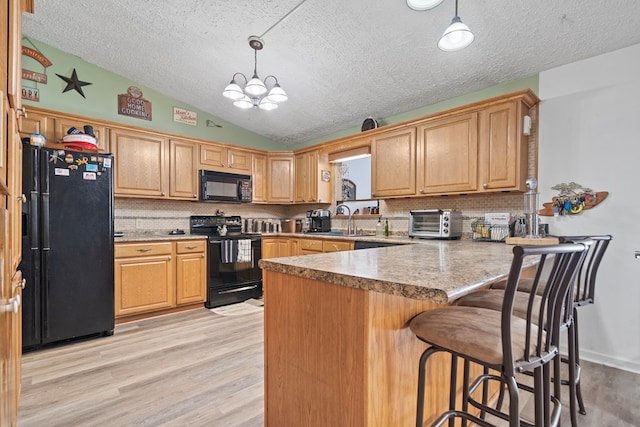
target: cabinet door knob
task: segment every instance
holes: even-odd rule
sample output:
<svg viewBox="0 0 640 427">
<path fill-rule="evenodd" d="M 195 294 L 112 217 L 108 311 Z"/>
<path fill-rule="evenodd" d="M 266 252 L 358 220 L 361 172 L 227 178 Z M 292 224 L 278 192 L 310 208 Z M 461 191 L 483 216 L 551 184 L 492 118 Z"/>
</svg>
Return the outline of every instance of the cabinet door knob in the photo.
<svg viewBox="0 0 640 427">
<path fill-rule="evenodd" d="M 193 194 L 193 197 L 196 198 L 197 198 L 197 194 Z"/>
<path fill-rule="evenodd" d="M 4 305 L 0 305 L 0 312 L 18 313 L 21 302 L 20 295 L 16 295 L 15 297 L 11 298 L 8 300 L 8 304 Z"/>
<path fill-rule="evenodd" d="M 420 194 L 421 193 L 424 193 L 424 189 L 419 189 Z"/>
<path fill-rule="evenodd" d="M 23 194 L 19 196 L 15 196 L 17 197 L 15 198 L 23 203 L 26 203 L 27 201 L 27 199 L 25 195 Z"/>
<path fill-rule="evenodd" d="M 205 258 L 205 254 L 203 252 L 201 256 L 203 258 Z"/>
<path fill-rule="evenodd" d="M 24 278 L 20 281 L 14 282 L 15 283 L 14 288 L 15 289 L 19 288 L 24 289 L 26 286 L 26 278 Z"/>
<path fill-rule="evenodd" d="M 25 107 L 22 107 L 16 110 L 17 116 L 19 118 L 27 118 L 28 116 L 27 112 L 26 111 Z"/>
<path fill-rule="evenodd" d="M 170 255 L 167 259 L 170 261 L 172 258 Z"/>
<path fill-rule="evenodd" d="M 489 187 L 488 183 L 483 183 L 483 185 L 482 185 L 484 189 L 490 188 Z"/>
<path fill-rule="evenodd" d="M 165 192 L 161 192 L 161 196 L 165 196 Z"/>
</svg>

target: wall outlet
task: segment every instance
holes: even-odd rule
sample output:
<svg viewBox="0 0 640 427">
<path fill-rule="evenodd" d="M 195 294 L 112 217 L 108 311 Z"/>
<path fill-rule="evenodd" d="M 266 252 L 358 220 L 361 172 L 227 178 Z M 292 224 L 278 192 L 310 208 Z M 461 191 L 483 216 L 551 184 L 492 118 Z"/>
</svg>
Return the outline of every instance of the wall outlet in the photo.
<svg viewBox="0 0 640 427">
<path fill-rule="evenodd" d="M 139 229 L 144 228 L 144 220 L 139 218 L 137 219 L 136 220 L 136 229 Z"/>
</svg>

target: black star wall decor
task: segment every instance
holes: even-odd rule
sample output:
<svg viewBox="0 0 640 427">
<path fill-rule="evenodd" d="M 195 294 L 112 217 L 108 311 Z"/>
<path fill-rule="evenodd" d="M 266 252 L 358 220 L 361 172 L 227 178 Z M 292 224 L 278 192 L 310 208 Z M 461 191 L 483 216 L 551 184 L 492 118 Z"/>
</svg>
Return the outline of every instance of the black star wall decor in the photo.
<svg viewBox="0 0 640 427">
<path fill-rule="evenodd" d="M 86 98 L 83 92 L 82 87 L 87 85 L 91 85 L 92 83 L 81 81 L 78 79 L 76 70 L 74 67 L 71 77 L 66 77 L 56 73 L 56 75 L 67 83 L 67 85 L 63 91 L 64 93 L 70 90 L 76 90 L 84 98 Z"/>
</svg>

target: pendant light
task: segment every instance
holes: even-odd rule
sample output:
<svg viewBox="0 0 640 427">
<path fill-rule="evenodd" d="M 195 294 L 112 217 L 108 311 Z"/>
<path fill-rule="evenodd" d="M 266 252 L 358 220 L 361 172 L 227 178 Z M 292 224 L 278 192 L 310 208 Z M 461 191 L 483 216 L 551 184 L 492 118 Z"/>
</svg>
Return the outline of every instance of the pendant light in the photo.
<svg viewBox="0 0 640 427">
<path fill-rule="evenodd" d="M 449 27 L 444 32 L 438 43 L 438 47 L 442 50 L 447 52 L 460 50 L 471 44 L 474 40 L 475 36 L 470 30 L 468 26 L 463 23 L 458 15 L 458 0 L 455 1 L 455 15 Z"/>
<path fill-rule="evenodd" d="M 444 0 L 406 0 L 408 7 L 414 10 L 418 11 L 422 11 L 432 9 L 438 6 Z"/>
<path fill-rule="evenodd" d="M 278 103 L 285 102 L 288 98 L 284 91 L 280 86 L 276 77 L 272 75 L 267 76 L 263 81 L 258 77 L 257 70 L 257 51 L 264 47 L 264 42 L 260 37 L 252 36 L 249 39 L 249 45 L 254 51 L 254 71 L 251 79 L 247 79 L 245 75 L 239 72 L 234 74 L 231 81 L 225 88 L 223 92 L 223 96 L 232 100 L 235 107 L 243 109 L 259 108 L 265 110 L 272 110 L 278 107 Z M 235 79 L 240 76 L 246 81 L 243 89 Z M 269 91 L 267 87 L 266 83 L 271 77 L 275 82 Z"/>
</svg>

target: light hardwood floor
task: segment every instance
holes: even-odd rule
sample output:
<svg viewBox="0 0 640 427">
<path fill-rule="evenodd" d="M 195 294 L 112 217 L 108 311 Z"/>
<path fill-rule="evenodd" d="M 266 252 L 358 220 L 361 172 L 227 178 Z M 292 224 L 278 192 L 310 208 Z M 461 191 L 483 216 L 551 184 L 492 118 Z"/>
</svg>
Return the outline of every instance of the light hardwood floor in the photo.
<svg viewBox="0 0 640 427">
<path fill-rule="evenodd" d="M 203 309 L 118 325 L 114 336 L 92 340 L 25 354 L 23 366 L 23 382 L 18 427 L 43 426 L 212 426 L 263 427 L 263 317 L 261 313 L 232 317 L 224 317 Z M 640 376 L 584 361 L 582 384 L 588 415 L 579 417 L 580 427 L 640 427 Z M 567 409 L 563 408 L 563 425 L 570 426 Z"/>
</svg>

